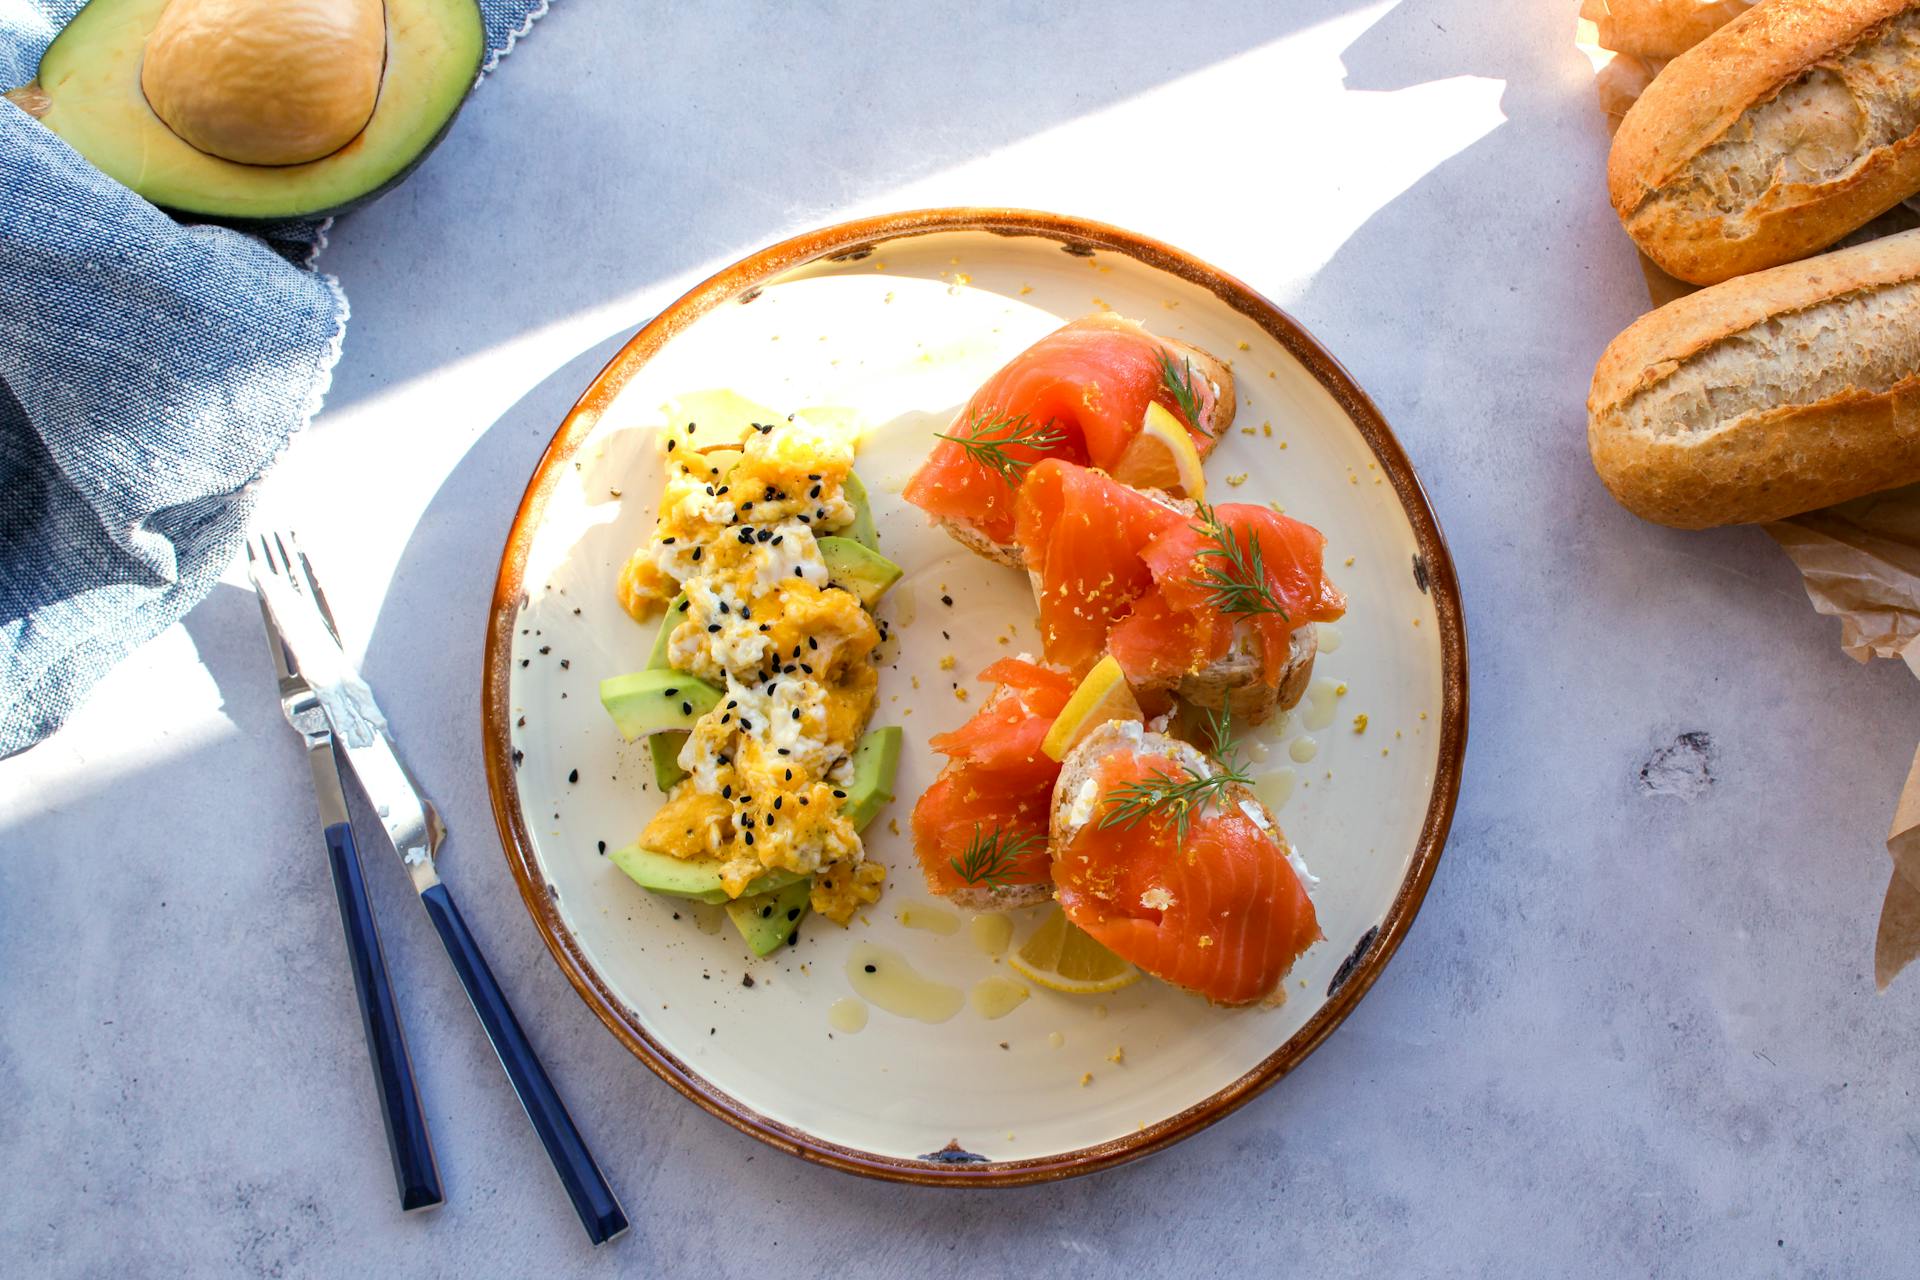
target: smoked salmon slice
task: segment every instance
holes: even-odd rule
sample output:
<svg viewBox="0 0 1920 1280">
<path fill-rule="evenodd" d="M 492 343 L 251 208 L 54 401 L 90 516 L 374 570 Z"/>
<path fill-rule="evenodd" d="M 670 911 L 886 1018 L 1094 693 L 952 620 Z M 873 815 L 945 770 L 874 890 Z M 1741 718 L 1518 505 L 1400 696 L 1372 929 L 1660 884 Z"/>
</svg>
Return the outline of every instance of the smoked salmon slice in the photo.
<svg viewBox="0 0 1920 1280">
<path fill-rule="evenodd" d="M 1032 467 L 1017 501 L 1016 535 L 1038 594 L 1042 641 L 1048 659 L 1080 675 L 1109 650 L 1133 683 L 1163 687 L 1226 656 L 1239 626 L 1254 626 L 1264 637 L 1262 679 L 1270 685 L 1279 680 L 1293 629 L 1310 622 L 1331 621 L 1343 615 L 1346 599 L 1324 574 L 1325 537 L 1311 526 L 1264 506 L 1228 503 L 1196 511 L 1130 488 L 1091 468 L 1052 458 Z"/>
<path fill-rule="evenodd" d="M 1071 321 L 1022 352 L 989 379 L 959 413 L 947 436 L 997 441 L 1011 465 L 998 467 L 984 463 L 955 438 L 940 439 L 903 491 L 905 498 L 934 517 L 963 524 L 1003 546 L 1013 541 L 1016 497 L 1026 468 L 1044 458 L 1057 458 L 1102 469 L 1111 469 L 1140 431 L 1149 402 L 1162 403 L 1187 428 L 1203 458 L 1210 451 L 1229 411 L 1214 381 L 1197 370 L 1187 348 L 1158 339 L 1130 320 L 1107 314 Z"/>
<path fill-rule="evenodd" d="M 1041 741 L 1073 691 L 1073 681 L 1064 673 L 1012 657 L 994 662 L 979 677 L 999 686 L 977 714 L 957 729 L 930 739 L 930 746 L 950 761 L 916 804 L 911 819 L 915 850 L 931 892 L 944 895 L 967 889 L 1031 887 L 1048 883 L 1047 835 L 1052 792 L 1061 766 L 1042 752 Z M 971 881 L 962 874 L 969 848 L 997 835 L 997 848 L 1009 855 L 995 863 L 992 886 L 979 874 Z"/>
<path fill-rule="evenodd" d="M 1131 825 L 1101 824 L 1116 804 L 1116 792 L 1132 783 L 1184 775 L 1185 761 L 1147 748 L 1104 750 L 1089 779 L 1097 796 L 1080 825 L 1057 841 L 1052 871 L 1058 899 L 1069 920 L 1119 956 L 1162 980 L 1198 993 L 1223 1006 L 1273 1000 L 1295 961 L 1321 936 L 1314 906 L 1289 859 L 1283 837 L 1257 803 L 1218 799 L 1190 817 L 1182 840 L 1171 812 L 1152 812 Z"/>
</svg>

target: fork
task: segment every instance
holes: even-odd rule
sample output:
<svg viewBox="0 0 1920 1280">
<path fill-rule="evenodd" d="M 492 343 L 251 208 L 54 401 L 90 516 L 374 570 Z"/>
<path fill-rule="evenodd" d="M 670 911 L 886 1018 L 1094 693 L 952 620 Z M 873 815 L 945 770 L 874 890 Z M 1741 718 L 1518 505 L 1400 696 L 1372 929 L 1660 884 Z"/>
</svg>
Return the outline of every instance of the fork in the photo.
<svg viewBox="0 0 1920 1280">
<path fill-rule="evenodd" d="M 374 1072 L 401 1206 L 407 1212 L 437 1207 L 445 1198 L 349 816 L 331 728 L 319 702 L 284 641 L 265 600 L 260 601 L 284 716 L 303 740 L 312 777 L 368 1050 Z M 314 598 L 325 627 L 338 638 L 330 608 L 315 584 Z M 246 548 L 250 564 L 256 558 L 251 540 Z"/>
</svg>

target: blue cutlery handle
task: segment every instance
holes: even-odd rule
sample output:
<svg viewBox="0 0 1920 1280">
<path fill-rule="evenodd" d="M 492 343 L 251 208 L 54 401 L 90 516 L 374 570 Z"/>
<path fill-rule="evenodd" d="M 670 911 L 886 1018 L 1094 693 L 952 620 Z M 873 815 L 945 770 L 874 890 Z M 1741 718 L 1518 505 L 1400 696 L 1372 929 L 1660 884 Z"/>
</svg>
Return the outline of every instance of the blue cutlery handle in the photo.
<svg viewBox="0 0 1920 1280">
<path fill-rule="evenodd" d="M 369 1053 L 375 1073 L 402 1210 L 411 1211 L 439 1205 L 444 1197 L 427 1127 L 371 907 L 351 825 L 343 821 L 328 826 L 324 833 Z"/>
<path fill-rule="evenodd" d="M 627 1229 L 628 1220 L 548 1076 L 445 885 L 436 883 L 420 895 L 484 1028 L 592 1243 L 599 1246 Z"/>
</svg>

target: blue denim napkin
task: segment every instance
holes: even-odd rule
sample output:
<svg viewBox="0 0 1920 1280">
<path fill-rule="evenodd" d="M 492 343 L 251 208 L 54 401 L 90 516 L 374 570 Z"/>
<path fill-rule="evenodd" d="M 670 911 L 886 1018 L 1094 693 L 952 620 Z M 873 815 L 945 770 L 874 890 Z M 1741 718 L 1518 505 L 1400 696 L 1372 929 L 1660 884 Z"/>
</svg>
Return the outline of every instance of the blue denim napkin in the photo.
<svg viewBox="0 0 1920 1280">
<path fill-rule="evenodd" d="M 334 279 L 313 269 L 328 223 L 292 223 L 259 237 L 216 226 L 180 224 L 104 175 L 11 103 L 0 98 L 0 757 L 25 749 L 52 732 L 112 664 L 185 613 L 209 591 L 243 542 L 253 483 L 319 408 L 340 352 L 349 306 Z M 0 0 L 0 89 L 30 82 L 44 49 L 84 0 Z M 489 48 L 484 75 L 547 8 L 547 0 L 481 0 Z"/>
</svg>

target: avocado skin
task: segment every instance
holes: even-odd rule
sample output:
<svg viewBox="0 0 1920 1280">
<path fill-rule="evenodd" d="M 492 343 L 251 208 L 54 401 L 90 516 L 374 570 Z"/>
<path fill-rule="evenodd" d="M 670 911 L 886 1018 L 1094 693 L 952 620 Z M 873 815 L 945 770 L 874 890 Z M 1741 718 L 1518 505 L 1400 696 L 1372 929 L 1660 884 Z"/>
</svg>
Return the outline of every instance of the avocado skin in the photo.
<svg viewBox="0 0 1920 1280">
<path fill-rule="evenodd" d="M 370 188 L 319 206 L 302 205 L 297 198 L 269 213 L 235 214 L 216 197 L 201 200 L 159 199 L 102 165 L 102 170 L 181 221 L 215 225 L 272 238 L 287 231 L 287 224 L 332 218 L 368 205 L 404 181 L 440 145 L 477 86 L 487 53 L 484 16 L 478 0 L 442 0 L 448 7 L 471 12 L 479 38 L 472 64 L 465 76 L 467 86 L 448 111 L 437 129 L 396 170 Z M 59 93 L 50 93 L 39 78 L 6 94 L 36 119 L 57 107 Z M 41 55 L 40 75 L 68 33 L 90 7 L 110 0 L 89 0 Z M 45 126 L 97 164 L 85 145 L 67 136 L 58 126 Z M 386 100 L 399 94 L 383 77 L 376 117 Z M 162 120 L 148 111 L 149 125 L 170 138 L 176 137 Z M 304 165 L 287 167 L 303 169 L 326 164 L 330 156 Z M 365 129 L 335 155 L 353 148 L 365 133 Z M 276 166 L 237 166 L 241 169 L 271 169 Z M 389 31 L 389 63 L 392 59 L 392 35 Z M 386 109 L 397 111 L 407 109 L 397 106 Z"/>
<path fill-rule="evenodd" d="M 803 879 L 775 891 L 732 901 L 726 904 L 727 915 L 756 957 L 764 957 L 790 941 L 810 906 L 811 882 Z"/>
</svg>

